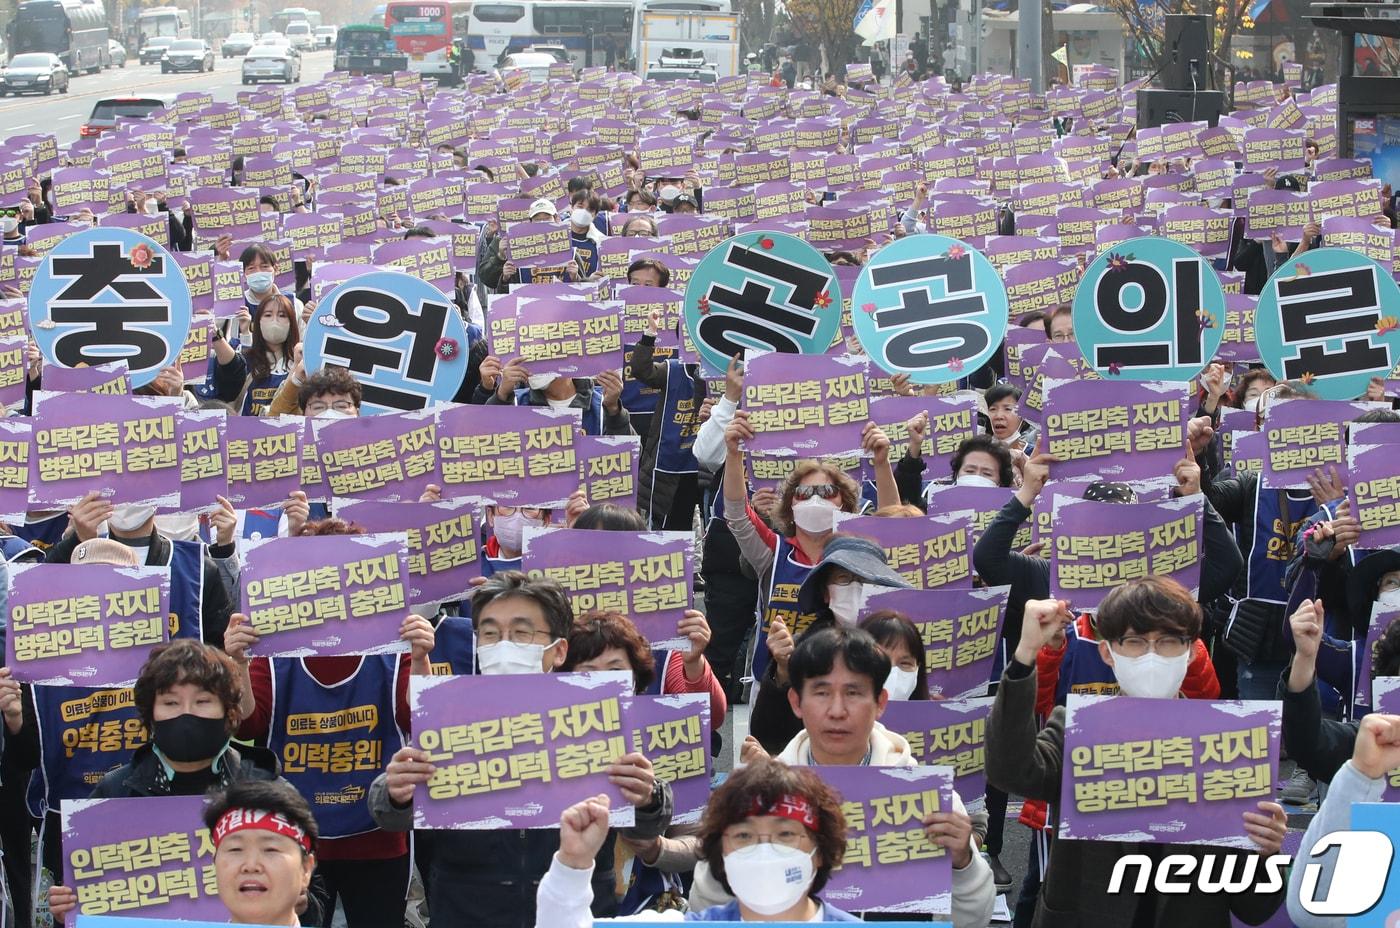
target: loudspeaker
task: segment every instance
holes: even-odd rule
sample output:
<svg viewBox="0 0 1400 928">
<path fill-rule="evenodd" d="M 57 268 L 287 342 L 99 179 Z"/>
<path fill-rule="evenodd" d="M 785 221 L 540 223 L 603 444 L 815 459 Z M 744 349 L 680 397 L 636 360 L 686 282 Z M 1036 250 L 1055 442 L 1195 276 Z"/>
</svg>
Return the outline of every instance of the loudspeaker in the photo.
<svg viewBox="0 0 1400 928">
<path fill-rule="evenodd" d="M 1165 18 L 1165 38 L 1164 45 L 1165 67 L 1162 73 L 1162 87 L 1172 90 L 1208 90 L 1211 71 L 1209 65 L 1209 54 L 1211 46 L 1212 17 L 1204 14 L 1167 14 Z"/>
<path fill-rule="evenodd" d="M 1156 127 L 1164 124 L 1197 121 L 1207 121 L 1211 127 L 1217 126 L 1219 117 L 1225 112 L 1225 94 L 1220 91 L 1202 91 L 1198 92 L 1156 89 L 1138 89 L 1137 94 L 1137 125 L 1139 129 Z"/>
</svg>

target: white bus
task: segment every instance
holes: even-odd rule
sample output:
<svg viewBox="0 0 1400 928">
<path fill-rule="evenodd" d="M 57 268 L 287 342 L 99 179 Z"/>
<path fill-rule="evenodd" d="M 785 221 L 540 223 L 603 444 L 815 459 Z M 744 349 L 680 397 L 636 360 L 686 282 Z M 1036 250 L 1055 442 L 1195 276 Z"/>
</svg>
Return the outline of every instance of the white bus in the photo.
<svg viewBox="0 0 1400 928">
<path fill-rule="evenodd" d="M 644 77 L 653 66 L 674 73 L 679 63 L 723 77 L 739 74 L 739 17 L 730 0 L 640 0 L 633 43 L 637 63 L 635 72 Z"/>
<path fill-rule="evenodd" d="M 468 28 L 468 43 L 475 59 L 475 68 L 483 70 L 498 65 L 505 55 L 535 47 L 550 51 L 562 48 L 575 68 L 590 66 L 621 66 L 631 55 L 636 0 L 477 0 L 472 5 Z"/>
<path fill-rule="evenodd" d="M 291 22 L 300 21 L 307 22 L 313 34 L 322 23 L 322 13 L 308 8 L 292 7 L 283 9 L 273 14 L 271 18 L 271 31 L 286 33 L 286 28 Z"/>
<path fill-rule="evenodd" d="M 176 38 L 192 38 L 191 18 L 188 12 L 175 6 L 150 7 L 140 13 L 138 19 L 139 34 L 144 34 L 147 39 L 159 36 L 168 36 Z"/>
</svg>

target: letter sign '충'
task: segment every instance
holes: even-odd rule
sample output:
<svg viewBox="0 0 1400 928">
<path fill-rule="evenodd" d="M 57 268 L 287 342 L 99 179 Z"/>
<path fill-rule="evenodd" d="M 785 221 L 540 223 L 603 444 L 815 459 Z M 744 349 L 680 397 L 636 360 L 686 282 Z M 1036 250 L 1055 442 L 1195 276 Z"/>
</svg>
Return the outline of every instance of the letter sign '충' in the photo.
<svg viewBox="0 0 1400 928">
<path fill-rule="evenodd" d="M 1078 286 L 1071 309 L 1075 338 L 1085 360 L 1108 379 L 1190 381 L 1214 358 L 1224 335 L 1225 299 L 1222 287 L 1212 267 L 1192 248 L 1170 239 L 1145 237 L 1126 240 L 1113 246 L 1089 265 Z"/>
<path fill-rule="evenodd" d="M 724 241 L 701 261 L 686 287 L 684 307 L 685 324 L 703 362 L 715 372 L 724 371 L 731 357 L 748 349 L 795 354 L 821 354 L 827 351 L 839 330 L 842 301 L 839 282 L 825 257 L 811 245 L 794 236 L 773 232 L 751 232 Z"/>
</svg>

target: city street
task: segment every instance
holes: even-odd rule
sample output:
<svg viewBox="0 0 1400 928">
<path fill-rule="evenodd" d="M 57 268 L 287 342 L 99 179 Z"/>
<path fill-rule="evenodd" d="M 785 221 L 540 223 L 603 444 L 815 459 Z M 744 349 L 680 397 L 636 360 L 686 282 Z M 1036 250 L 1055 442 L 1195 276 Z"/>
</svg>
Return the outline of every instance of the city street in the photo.
<svg viewBox="0 0 1400 928">
<path fill-rule="evenodd" d="M 209 91 L 218 102 L 233 102 L 239 90 L 246 89 L 241 82 L 242 57 L 216 58 L 214 72 L 161 74 L 159 64 L 139 65 L 133 53 L 124 69 L 115 68 L 93 75 L 73 75 L 69 93 L 46 96 L 30 95 L 0 98 L 0 123 L 8 134 L 18 135 L 41 131 L 54 132 L 60 145 L 78 139 L 79 128 L 90 114 L 96 101 L 105 97 L 147 93 L 174 94 L 187 91 Z M 332 66 L 332 52 L 328 49 L 302 52 L 302 83 L 317 82 Z"/>
</svg>

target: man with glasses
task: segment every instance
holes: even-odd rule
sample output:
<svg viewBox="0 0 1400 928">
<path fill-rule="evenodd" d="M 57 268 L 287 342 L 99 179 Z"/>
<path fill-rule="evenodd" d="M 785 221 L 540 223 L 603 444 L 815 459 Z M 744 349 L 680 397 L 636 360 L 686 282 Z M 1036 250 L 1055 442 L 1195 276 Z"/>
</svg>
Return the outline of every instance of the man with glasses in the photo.
<svg viewBox="0 0 1400 928">
<path fill-rule="evenodd" d="M 1053 343 L 1067 343 L 1075 340 L 1072 316 L 1072 308 L 1068 303 L 1058 306 L 1042 319 L 1048 340 Z"/>
</svg>

